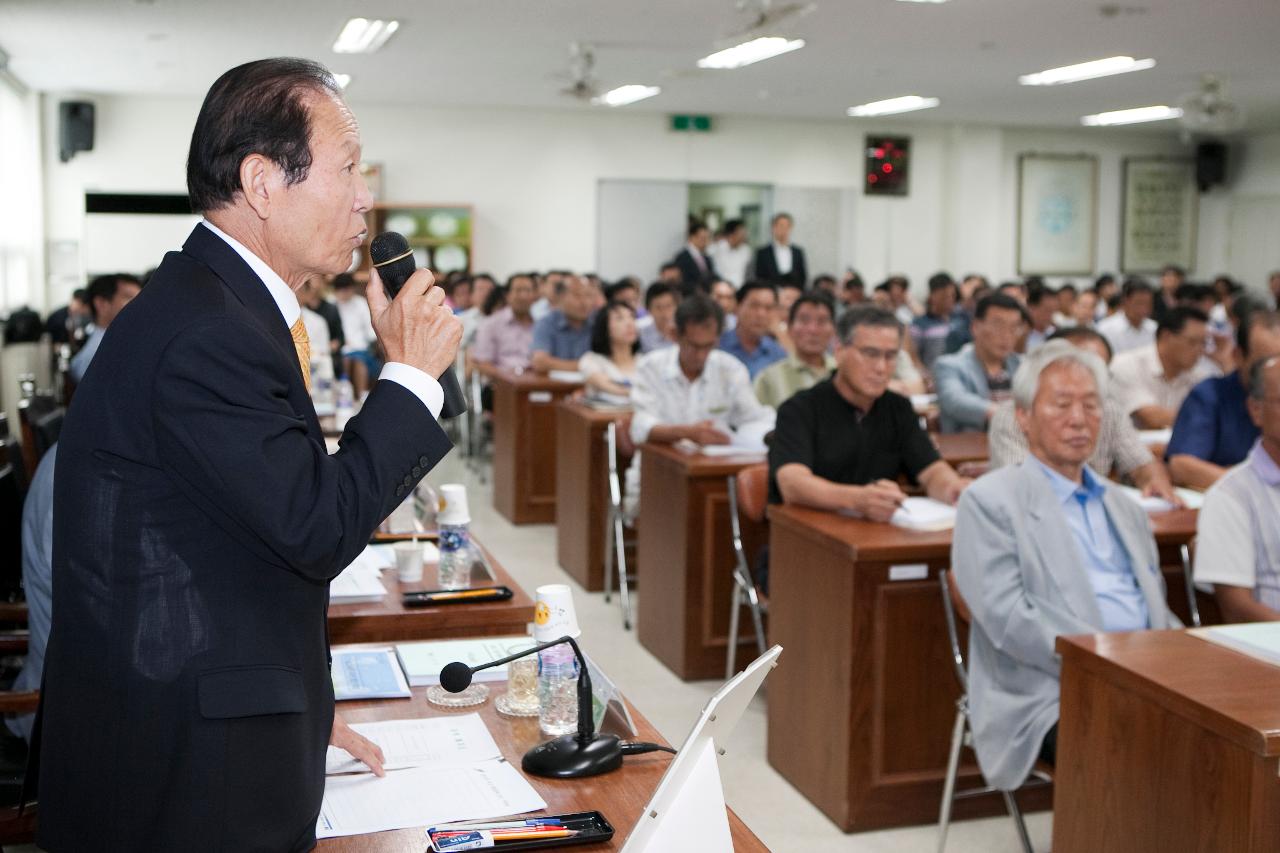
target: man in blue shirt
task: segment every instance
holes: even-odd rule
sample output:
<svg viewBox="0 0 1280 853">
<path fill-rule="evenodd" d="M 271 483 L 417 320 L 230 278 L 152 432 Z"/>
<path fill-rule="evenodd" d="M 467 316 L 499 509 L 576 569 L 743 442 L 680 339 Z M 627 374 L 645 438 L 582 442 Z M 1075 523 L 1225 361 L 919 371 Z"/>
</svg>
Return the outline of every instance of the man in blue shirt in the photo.
<svg viewBox="0 0 1280 853">
<path fill-rule="evenodd" d="M 550 311 L 535 323 L 531 348 L 531 366 L 536 372 L 545 373 L 553 370 L 577 371 L 579 358 L 591 348 L 591 286 L 580 276 L 572 275 L 556 283 L 557 308 Z"/>
<path fill-rule="evenodd" d="M 751 380 L 766 367 L 785 358 L 787 351 L 769 334 L 778 304 L 778 295 L 776 285 L 760 281 L 748 281 L 737 290 L 737 326 L 722 333 L 718 348 L 736 357 L 746 366 Z"/>
<path fill-rule="evenodd" d="M 1247 378 L 1253 364 L 1280 354 L 1280 312 L 1256 309 L 1241 319 L 1238 327 L 1236 356 L 1239 369 L 1225 376 L 1206 379 L 1195 387 L 1180 407 L 1166 452 L 1170 474 L 1175 484 L 1202 490 L 1209 488 L 1231 468 L 1245 459 L 1259 435 L 1259 430 L 1250 417 L 1247 407 Z"/>
<path fill-rule="evenodd" d="M 82 381 L 106 330 L 116 316 L 141 290 L 141 281 L 131 274 L 119 273 L 99 276 L 90 283 L 87 290 L 94 328 L 83 346 L 71 360 L 70 371 L 72 379 L 77 383 Z"/>
</svg>

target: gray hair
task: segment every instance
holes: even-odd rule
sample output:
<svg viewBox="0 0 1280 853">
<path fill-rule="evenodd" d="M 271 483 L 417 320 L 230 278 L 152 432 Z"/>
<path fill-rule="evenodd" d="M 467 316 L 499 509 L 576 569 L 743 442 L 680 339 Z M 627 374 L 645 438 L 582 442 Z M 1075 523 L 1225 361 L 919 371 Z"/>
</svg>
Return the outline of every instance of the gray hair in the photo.
<svg viewBox="0 0 1280 853">
<path fill-rule="evenodd" d="M 843 314 L 837 324 L 837 332 L 840 343 L 848 347 L 852 342 L 855 330 L 860 326 L 873 327 L 893 328 L 897 331 L 901 341 L 904 331 L 903 325 L 891 311 L 872 304 L 854 306 Z"/>
<path fill-rule="evenodd" d="M 1249 393 L 1252 398 L 1259 400 L 1264 400 L 1266 396 L 1265 381 L 1265 371 L 1280 362 L 1280 357 L 1273 357 L 1256 360 L 1250 368 L 1249 383 Z"/>
<path fill-rule="evenodd" d="M 1012 383 L 1012 396 L 1018 409 L 1029 411 L 1032 407 L 1039 388 L 1041 376 L 1046 369 L 1055 364 L 1066 362 L 1074 363 L 1086 369 L 1092 374 L 1099 396 L 1105 398 L 1108 386 L 1108 374 L 1106 365 L 1096 354 L 1079 348 L 1065 340 L 1050 340 L 1032 352 L 1024 359 L 1014 375 Z"/>
</svg>

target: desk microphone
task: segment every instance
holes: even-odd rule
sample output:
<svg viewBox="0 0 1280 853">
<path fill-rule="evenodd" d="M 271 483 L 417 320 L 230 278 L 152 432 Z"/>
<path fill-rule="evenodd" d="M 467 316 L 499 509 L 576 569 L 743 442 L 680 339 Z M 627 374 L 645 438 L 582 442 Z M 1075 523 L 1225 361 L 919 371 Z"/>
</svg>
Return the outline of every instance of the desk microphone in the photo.
<svg viewBox="0 0 1280 853">
<path fill-rule="evenodd" d="M 456 693 L 466 689 L 471 684 L 473 672 L 504 664 L 566 642 L 573 648 L 579 667 L 578 689 L 578 731 L 576 735 L 566 735 L 543 743 L 528 751 L 523 757 L 522 768 L 533 775 L 558 778 L 573 778 L 597 775 L 618 769 L 621 765 L 624 750 L 617 736 L 596 733 L 594 729 L 592 691 L 591 682 L 585 659 L 573 638 L 566 636 L 476 667 L 457 661 L 446 665 L 440 673 L 440 684 L 447 692 Z M 629 753 L 649 750 L 629 749 Z"/>
<path fill-rule="evenodd" d="M 412 250 L 404 236 L 396 232 L 387 231 L 378 235 L 372 240 L 369 251 L 372 263 L 377 270 L 389 299 L 394 299 L 407 279 L 416 271 Z M 450 367 L 438 378 L 443 394 L 443 403 L 440 414 L 440 420 L 456 418 L 467 411 L 466 399 L 462 391 L 454 368 Z"/>
</svg>

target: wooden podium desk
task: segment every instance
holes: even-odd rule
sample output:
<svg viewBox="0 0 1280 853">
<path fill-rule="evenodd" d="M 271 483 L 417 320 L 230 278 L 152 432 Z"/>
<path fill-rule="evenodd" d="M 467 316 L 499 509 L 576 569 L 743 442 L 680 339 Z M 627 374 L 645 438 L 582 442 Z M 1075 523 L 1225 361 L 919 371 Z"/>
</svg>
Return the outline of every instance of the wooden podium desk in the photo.
<svg viewBox="0 0 1280 853">
<path fill-rule="evenodd" d="M 770 642 L 783 645 L 786 655 L 770 679 L 767 756 L 772 765 L 844 831 L 936 822 L 959 688 L 954 677 L 937 577 L 950 564 L 951 532 L 920 533 L 814 510 L 776 506 L 770 508 Z M 1177 545 L 1195 536 L 1195 512 L 1184 511 L 1151 517 L 1163 552 L 1177 553 Z M 996 796 L 957 801 L 954 814 L 960 818 L 1004 813 L 1002 801 Z M 959 789 L 982 784 L 975 758 L 966 751 L 960 767 Z M 1174 608 L 1186 602 L 1179 564 L 1165 573 Z M 1042 789 L 1018 795 L 1027 810 L 1048 807 L 1050 792 Z"/>
<path fill-rule="evenodd" d="M 604 437 L 608 424 L 629 417 L 629 412 L 597 410 L 577 400 L 565 399 L 558 404 L 556 415 L 556 497 L 557 557 L 560 565 L 585 590 L 593 592 L 604 589 L 604 527 L 608 513 L 608 463 Z"/>
<path fill-rule="evenodd" d="M 973 431 L 956 433 L 939 433 L 931 436 L 944 461 L 953 467 L 966 462 L 982 462 L 989 459 L 989 448 L 987 432 Z"/>
<path fill-rule="evenodd" d="M 1063 662 L 1052 846 L 1055 853 L 1153 853 L 1169 851 L 1212 851 L 1216 853 L 1260 853 L 1280 848 L 1280 668 L 1180 631 L 1147 631 L 1059 638 L 1056 645 Z"/>
<path fill-rule="evenodd" d="M 493 399 L 493 496 L 495 508 L 513 524 L 552 523 L 556 520 L 556 402 L 579 388 L 580 384 L 562 382 L 534 373 L 516 374 L 502 371 L 492 379 Z"/>
<path fill-rule="evenodd" d="M 615 828 L 615 836 L 608 842 L 580 848 L 591 851 L 620 851 L 671 760 L 667 753 L 651 753 L 626 758 L 621 769 L 610 773 L 574 780 L 554 780 L 525 775 L 547 805 L 547 814 L 560 814 L 599 809 Z M 543 740 L 536 718 L 506 718 L 494 711 L 494 701 L 505 689 L 504 684 L 490 684 L 491 696 L 480 708 L 449 712 L 431 705 L 424 699 L 425 688 L 414 688 L 410 699 L 339 702 L 338 710 L 348 722 L 365 722 L 478 711 L 506 759 L 519 769 L 523 753 Z M 423 853 L 427 848 L 423 828 L 321 840 L 316 850 L 320 853 Z M 728 812 L 735 853 L 767 853 L 768 849 L 732 810 Z M 638 740 L 667 744 L 654 727 L 631 705 L 630 710 L 639 731 Z"/>
<path fill-rule="evenodd" d="M 732 546 L 726 478 L 743 468 L 764 461 L 762 456 L 714 457 L 648 442 L 642 446 L 640 511 L 638 523 L 638 563 L 645 590 L 638 603 L 638 637 L 641 644 L 683 680 L 723 678 L 727 650 L 734 555 Z M 756 657 L 751 619 L 745 615 L 740 622 L 739 644 L 749 644 L 738 657 L 744 666 Z M 764 526 L 749 524 L 742 529 L 747 553 L 753 556 L 764 542 Z"/>
<path fill-rule="evenodd" d="M 403 591 L 438 589 L 435 565 L 426 566 L 421 583 L 400 585 L 393 568 L 382 573 L 382 582 L 389 592 L 382 601 L 331 605 L 328 617 L 330 642 L 334 644 L 364 642 L 389 642 L 483 636 L 524 635 L 534 616 L 534 602 L 501 565 L 482 547 L 482 552 L 495 579 L 473 577 L 473 586 L 506 585 L 515 595 L 506 601 L 440 605 L 432 607 L 406 608 L 400 603 Z"/>
</svg>

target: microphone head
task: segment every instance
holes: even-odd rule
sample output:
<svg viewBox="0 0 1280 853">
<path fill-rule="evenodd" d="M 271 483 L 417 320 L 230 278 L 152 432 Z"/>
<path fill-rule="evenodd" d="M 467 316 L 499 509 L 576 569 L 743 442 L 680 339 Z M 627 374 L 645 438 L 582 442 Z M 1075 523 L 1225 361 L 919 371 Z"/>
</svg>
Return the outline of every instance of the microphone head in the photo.
<svg viewBox="0 0 1280 853">
<path fill-rule="evenodd" d="M 376 235 L 370 243 L 370 256 L 374 264 L 381 264 L 410 250 L 407 239 L 400 233 L 392 231 L 388 231 Z"/>
<path fill-rule="evenodd" d="M 389 298 L 394 299 L 405 282 L 416 271 L 416 261 L 406 238 L 398 232 L 388 231 L 376 235 L 369 246 L 370 257 L 379 274 Z"/>
<path fill-rule="evenodd" d="M 445 666 L 440 673 L 439 681 L 441 686 L 450 693 L 458 693 L 469 687 L 472 682 L 472 669 L 463 662 L 454 662 Z"/>
</svg>

